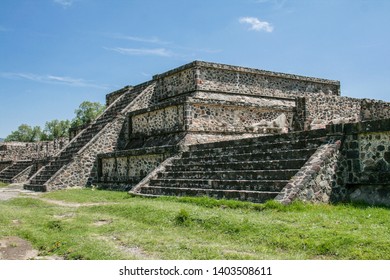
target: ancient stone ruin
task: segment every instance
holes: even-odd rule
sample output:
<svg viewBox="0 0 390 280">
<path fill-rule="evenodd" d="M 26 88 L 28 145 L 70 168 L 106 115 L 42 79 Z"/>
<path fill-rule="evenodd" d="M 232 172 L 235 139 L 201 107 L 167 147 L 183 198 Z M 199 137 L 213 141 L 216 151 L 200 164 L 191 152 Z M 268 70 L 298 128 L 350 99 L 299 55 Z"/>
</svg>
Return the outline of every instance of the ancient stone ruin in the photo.
<svg viewBox="0 0 390 280">
<path fill-rule="evenodd" d="M 287 204 L 297 199 L 316 202 L 359 200 L 374 204 L 390 205 L 390 103 L 377 100 L 340 97 L 340 82 L 200 61 L 196 61 L 156 76 L 152 80 L 136 86 L 127 86 L 106 96 L 107 108 L 104 113 L 88 126 L 78 132 L 73 132 L 71 140 L 60 145 L 52 144 L 53 148 L 43 156 L 34 157 L 44 144 L 31 144 L 30 152 L 10 152 L 16 148 L 4 142 L 0 147 L 0 180 L 8 182 L 25 182 L 24 188 L 36 191 L 49 191 L 75 186 L 97 185 L 101 188 L 126 190 L 134 195 L 153 196 L 169 195 L 174 196 L 203 196 L 261 202 L 272 198 Z"/>
</svg>

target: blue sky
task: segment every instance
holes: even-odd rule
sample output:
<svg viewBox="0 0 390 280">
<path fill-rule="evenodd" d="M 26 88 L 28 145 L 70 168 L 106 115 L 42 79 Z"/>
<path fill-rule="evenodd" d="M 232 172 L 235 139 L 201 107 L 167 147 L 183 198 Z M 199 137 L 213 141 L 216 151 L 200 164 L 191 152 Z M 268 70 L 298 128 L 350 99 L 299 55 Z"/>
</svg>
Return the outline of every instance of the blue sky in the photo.
<svg viewBox="0 0 390 280">
<path fill-rule="evenodd" d="M 201 60 L 337 80 L 341 81 L 341 92 L 343 96 L 380 99 L 390 102 L 390 1 L 386 0 L 202 0 L 194 1 L 182 0 L 1 0 L 0 8 L 0 138 L 6 136 L 21 124 L 44 126 L 45 122 L 55 119 L 72 119 L 76 108 L 83 100 L 105 102 L 105 94 L 127 85 L 135 85 L 148 80 L 154 75 L 195 60 Z"/>
</svg>

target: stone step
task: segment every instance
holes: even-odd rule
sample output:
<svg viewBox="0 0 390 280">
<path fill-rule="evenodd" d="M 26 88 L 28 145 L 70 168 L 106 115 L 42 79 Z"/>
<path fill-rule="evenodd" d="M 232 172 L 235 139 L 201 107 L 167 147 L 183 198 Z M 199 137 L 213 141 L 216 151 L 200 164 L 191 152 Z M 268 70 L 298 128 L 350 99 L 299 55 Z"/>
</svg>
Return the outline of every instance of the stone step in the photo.
<svg viewBox="0 0 390 280">
<path fill-rule="evenodd" d="M 255 143 L 251 145 L 228 146 L 209 149 L 200 149 L 193 151 L 182 152 L 182 158 L 192 157 L 190 158 L 199 157 L 206 157 L 210 156 L 219 155 L 230 154 L 228 155 L 247 153 L 252 153 L 269 152 L 287 150 L 299 149 L 312 148 L 316 148 L 327 140 L 325 136 L 320 138 L 301 140 L 295 140 L 276 143 Z"/>
<path fill-rule="evenodd" d="M 150 181 L 150 186 L 162 187 L 179 188 L 211 189 L 241 190 L 254 191 L 272 191 L 277 192 L 281 191 L 288 182 L 288 180 L 224 180 L 220 180 L 216 179 L 212 180 L 196 179 L 154 179 Z"/>
<path fill-rule="evenodd" d="M 42 175 L 41 174 L 37 175 L 33 180 L 32 178 L 32 182 L 39 183 L 37 182 L 41 183 L 43 182 L 43 183 L 48 181 L 52 176 L 53 175 Z"/>
<path fill-rule="evenodd" d="M 282 180 L 288 180 L 297 173 L 300 169 L 289 169 L 285 170 L 249 170 L 219 171 L 212 171 L 208 172 L 200 171 L 189 171 L 175 172 L 171 171 L 158 173 L 157 179 L 201 179 L 208 180 L 212 179 L 239 180 L 273 180 L 277 179 Z"/>
<path fill-rule="evenodd" d="M 238 162 L 243 162 L 271 160 L 279 160 L 302 159 L 308 159 L 316 150 L 316 148 L 309 149 L 301 149 L 278 151 L 270 152 L 248 153 L 229 155 L 213 156 L 209 156 L 201 158 L 187 158 L 175 159 L 172 163 L 176 165 L 197 164 L 203 163 L 205 164 L 209 163 Z"/>
<path fill-rule="evenodd" d="M 89 143 L 106 125 L 116 118 L 118 114 L 140 93 L 136 91 L 125 95 L 120 99 L 112 106 L 105 110 L 101 116 L 93 123 L 86 128 L 75 138 L 73 142 L 69 143 L 55 159 L 48 164 L 45 168 L 41 169 L 28 186 L 33 189 L 37 189 L 41 188 L 46 189 L 43 185 L 45 183 L 59 170 L 65 165 L 72 161 L 73 156 Z"/>
<path fill-rule="evenodd" d="M 20 162 L 16 162 L 10 166 L 0 172 L 0 181 L 8 183 L 12 183 L 12 179 L 27 168 L 33 164 L 32 161 L 18 161 Z"/>
<path fill-rule="evenodd" d="M 306 161 L 306 159 L 291 159 L 289 160 L 274 160 L 260 161 L 238 162 L 226 162 L 210 164 L 199 163 L 182 165 L 170 165 L 166 166 L 166 171 L 219 171 L 242 170 L 262 170 L 285 169 L 298 169 L 302 167 Z"/>
<path fill-rule="evenodd" d="M 205 189 L 183 188 L 155 187 L 145 187 L 141 189 L 141 194 L 157 196 L 206 196 L 218 199 L 231 199 L 243 201 L 247 201 L 259 203 L 262 203 L 268 200 L 274 199 L 278 194 L 278 192 L 266 192 L 248 191 L 226 190 Z"/>
<path fill-rule="evenodd" d="M 46 191 L 46 187 L 41 184 L 33 184 L 29 183 L 31 184 L 25 184 L 23 187 L 24 189 L 38 192 L 44 192 Z"/>
</svg>

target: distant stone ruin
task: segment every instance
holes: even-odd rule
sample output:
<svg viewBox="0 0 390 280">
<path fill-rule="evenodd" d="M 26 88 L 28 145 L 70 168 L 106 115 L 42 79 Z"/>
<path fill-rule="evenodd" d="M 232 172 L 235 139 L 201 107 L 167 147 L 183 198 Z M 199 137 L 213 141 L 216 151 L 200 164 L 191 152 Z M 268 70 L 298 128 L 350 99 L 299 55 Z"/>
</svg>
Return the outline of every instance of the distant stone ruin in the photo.
<svg viewBox="0 0 390 280">
<path fill-rule="evenodd" d="M 153 77 L 151 81 L 134 86 L 129 86 L 106 95 L 107 109 L 94 122 L 79 131 L 71 131 L 71 141 L 45 158 L 46 161 L 33 172 L 25 172 L 28 162 L 18 169 L 14 167 L 32 159 L 35 152 L 23 152 L 18 156 L 10 157 L 11 151 L 7 143 L 0 144 L 0 179 L 7 182 L 26 180 L 24 188 L 37 191 L 48 191 L 70 187 L 96 185 L 102 188 L 129 191 L 132 195 L 153 196 L 167 195 L 182 196 L 205 196 L 259 202 L 274 199 L 288 204 L 296 199 L 317 202 L 360 200 L 373 204 L 390 204 L 390 103 L 377 100 L 340 97 L 340 83 L 335 81 L 199 61 L 188 64 Z M 24 177 L 18 177 L 15 170 L 22 170 Z"/>
</svg>

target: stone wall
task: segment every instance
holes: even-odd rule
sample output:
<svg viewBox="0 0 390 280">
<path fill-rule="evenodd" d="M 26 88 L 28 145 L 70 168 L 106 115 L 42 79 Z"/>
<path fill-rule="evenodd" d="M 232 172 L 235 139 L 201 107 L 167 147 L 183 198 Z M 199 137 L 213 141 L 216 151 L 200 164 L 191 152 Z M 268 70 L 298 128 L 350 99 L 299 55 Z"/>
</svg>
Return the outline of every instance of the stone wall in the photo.
<svg viewBox="0 0 390 280">
<path fill-rule="evenodd" d="M 298 76 L 273 72 L 226 65 L 219 64 L 199 62 L 198 78 L 197 82 L 198 86 L 198 90 L 230 92 L 235 93 L 250 95 L 281 97 L 302 96 L 306 94 L 318 94 L 339 95 L 339 82 L 321 79 Z"/>
<path fill-rule="evenodd" d="M 191 113 L 189 123 L 189 131 L 214 132 L 249 133 L 254 131 L 250 129 L 254 125 L 259 123 L 264 120 L 271 121 L 277 118 L 282 113 L 286 114 L 288 119 L 292 120 L 292 110 L 284 109 L 274 109 L 265 107 L 251 106 L 224 105 L 218 104 L 212 104 L 191 104 Z"/>
<path fill-rule="evenodd" d="M 303 130 L 323 128 L 328 124 L 335 122 L 355 122 L 360 120 L 361 104 L 361 100 L 359 99 L 346 97 L 334 96 L 320 94 L 318 95 L 314 95 L 303 97 L 298 97 L 296 100 L 296 104 L 294 126 L 295 130 Z"/>
<path fill-rule="evenodd" d="M 337 186 L 333 190 L 334 200 L 341 200 L 364 201 L 373 204 L 385 204 L 390 206 L 390 119 L 368 121 L 356 123 L 332 125 L 328 127 L 330 133 L 344 135 L 337 178 Z"/>
<path fill-rule="evenodd" d="M 163 147 L 157 147 L 131 150 L 114 152 L 113 153 L 101 154 L 98 157 L 98 178 L 99 186 L 107 188 L 116 188 L 128 190 L 139 182 L 152 171 L 156 168 L 166 159 L 177 153 L 179 149 L 177 146 L 165 146 Z"/>
<path fill-rule="evenodd" d="M 288 74 L 274 72 L 234 66 L 200 61 L 196 61 L 153 77 L 157 83 L 156 92 L 157 99 L 161 101 L 170 98 L 195 91 L 204 91 L 232 93 L 236 94 L 254 96 L 286 97 L 301 96 L 309 94 L 316 94 L 339 95 L 340 85 L 338 81 L 314 78 Z"/>
<path fill-rule="evenodd" d="M 196 79 L 195 75 L 197 70 L 192 67 L 186 67 L 191 65 L 186 65 L 159 75 L 155 75 L 153 78 L 156 82 L 156 87 L 155 91 L 156 99 L 161 102 L 162 101 L 182 94 L 191 92 L 196 90 Z"/>
<path fill-rule="evenodd" d="M 361 104 L 361 120 L 365 121 L 366 120 L 373 120 L 390 118 L 390 102 L 386 102 L 378 100 L 366 99 L 362 99 Z"/>
<path fill-rule="evenodd" d="M 184 104 L 179 104 L 177 105 L 172 105 L 165 107 L 161 108 L 157 108 L 154 110 L 143 112 L 134 115 L 130 118 L 132 131 L 131 129 L 131 134 L 141 134 L 145 136 L 149 136 L 157 134 L 175 132 L 183 130 L 184 122 Z"/>
<path fill-rule="evenodd" d="M 188 97 L 167 102 L 161 103 L 157 105 L 130 112 L 128 122 L 129 126 L 130 144 L 126 147 L 140 147 L 132 144 L 138 141 L 149 142 L 154 143 L 149 139 L 166 135 L 167 140 L 167 144 L 174 144 L 169 140 L 175 136 L 172 134 L 192 133 L 192 136 L 205 133 L 223 136 L 230 134 L 239 134 L 247 138 L 250 133 L 252 137 L 264 133 L 255 127 L 259 123 L 266 121 L 270 123 L 282 114 L 286 115 L 286 129 L 290 128 L 292 122 L 294 101 L 287 99 L 281 100 L 265 98 L 244 97 L 222 94 L 213 94 L 208 98 L 200 92 L 197 92 L 197 97 Z M 273 127 L 277 133 L 281 131 Z M 202 142 L 206 138 L 202 136 Z M 262 125 L 268 125 L 266 122 Z M 195 143 L 191 140 L 191 144 Z"/>
<path fill-rule="evenodd" d="M 45 141 L 29 143 L 19 142 L 6 142 L 0 143 L 0 162 L 5 161 L 34 160 L 38 160 L 47 158 L 53 156 L 66 146 L 69 141 L 66 137 L 52 141 Z"/>
<path fill-rule="evenodd" d="M 378 100 L 350 98 L 348 97 L 332 96 L 319 94 L 296 98 L 296 105 L 294 117 L 294 122 L 293 126 L 295 131 L 303 130 L 323 128 L 328 124 L 346 123 L 351 122 L 374 120 L 390 118 L 390 103 Z"/>
</svg>

